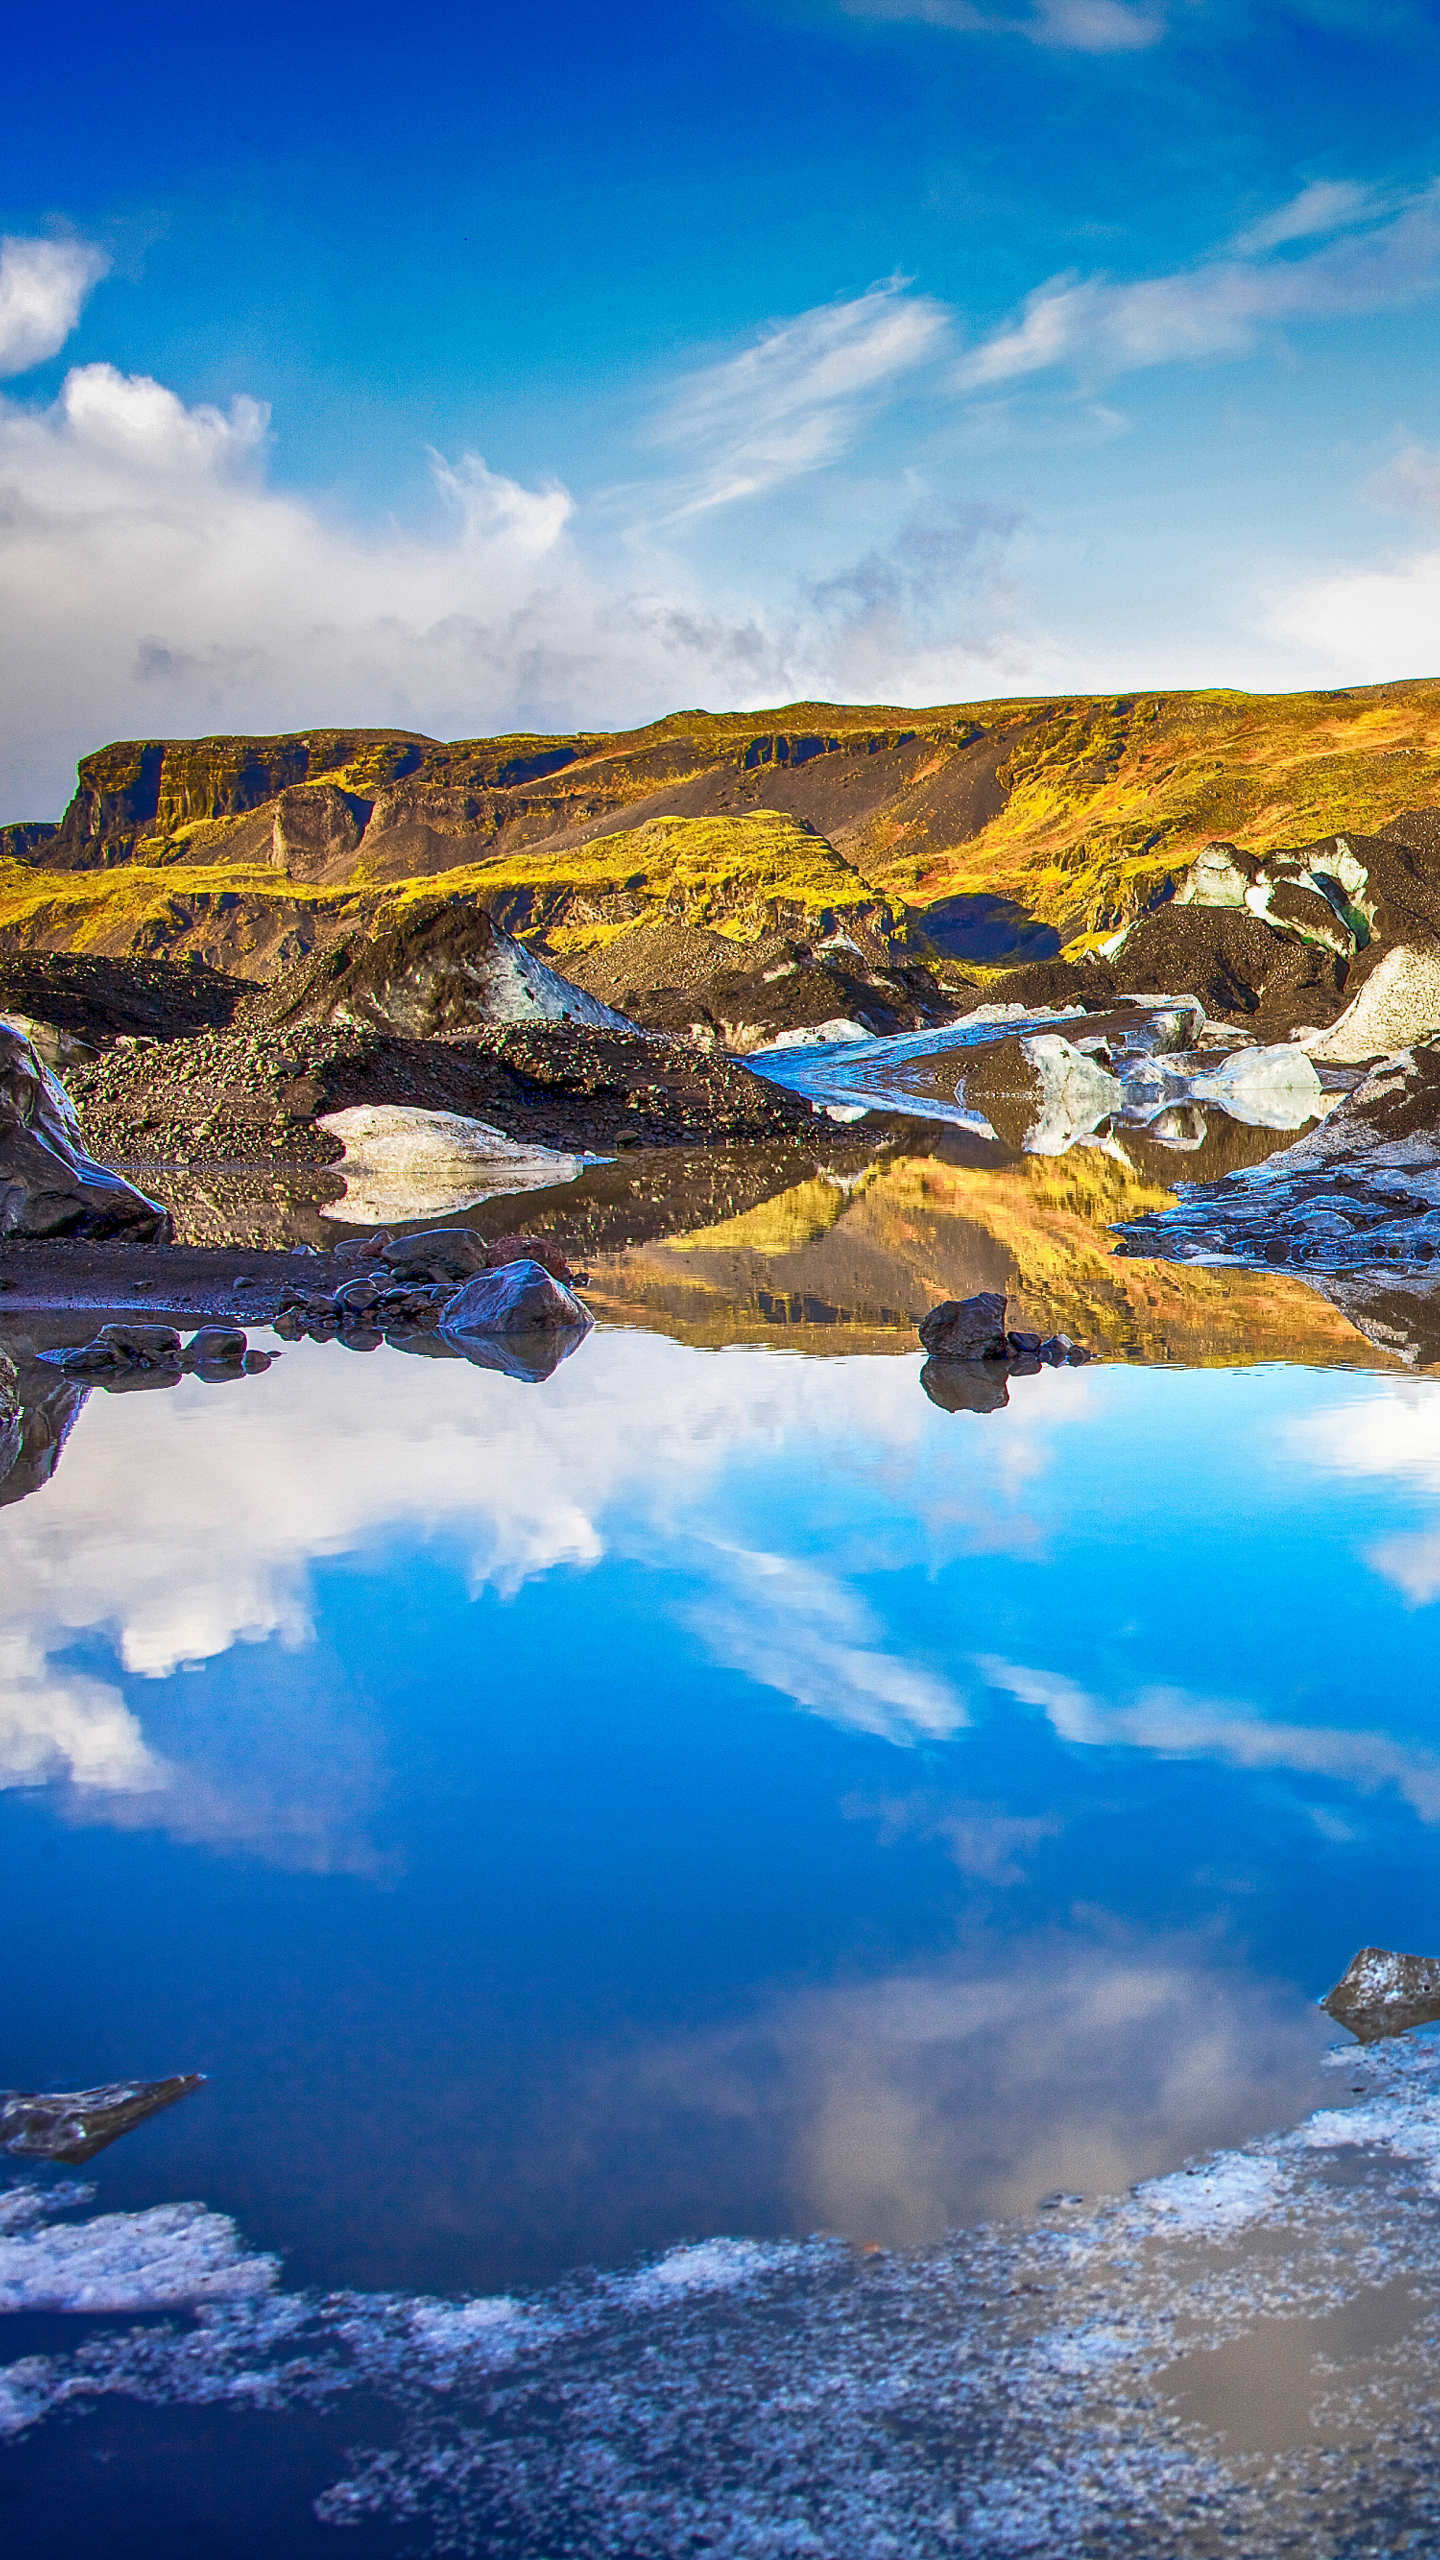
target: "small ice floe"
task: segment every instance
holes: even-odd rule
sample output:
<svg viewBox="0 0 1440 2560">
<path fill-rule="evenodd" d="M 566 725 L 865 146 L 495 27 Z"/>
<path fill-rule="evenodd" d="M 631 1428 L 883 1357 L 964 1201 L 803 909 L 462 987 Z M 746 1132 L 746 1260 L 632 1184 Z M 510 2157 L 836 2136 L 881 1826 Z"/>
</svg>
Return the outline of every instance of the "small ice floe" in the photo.
<svg viewBox="0 0 1440 2560">
<path fill-rule="evenodd" d="M 399 1105 L 361 1105 L 322 1116 L 316 1124 L 343 1141 L 344 1197 L 321 1212 L 348 1222 L 379 1225 L 459 1210 L 489 1198 L 571 1182 L 597 1157 L 514 1142 L 491 1125 L 457 1114 Z"/>
<path fill-rule="evenodd" d="M 1231 1050 L 1219 1063 L 1185 1079 L 1185 1098 L 1218 1103 L 1230 1116 L 1253 1126 L 1295 1130 L 1320 1114 L 1325 1106 L 1323 1089 L 1312 1059 L 1296 1044 Z"/>
<path fill-rule="evenodd" d="M 779 1034 L 772 1040 L 749 1052 L 750 1057 L 771 1054 L 789 1049 L 848 1044 L 870 1040 L 873 1036 L 864 1025 L 849 1017 L 836 1017 L 814 1025 L 789 1029 Z"/>
<path fill-rule="evenodd" d="M 13 2155 L 81 2165 L 128 2131 L 203 2085 L 203 2074 L 188 2073 L 153 2082 L 109 2084 L 78 2092 L 39 2094 L 0 2092 L 0 2148 Z"/>
<path fill-rule="evenodd" d="M 273 2255 L 246 2252 L 230 2217 L 196 2204 L 178 2203 L 137 2212 L 100 2215 L 78 2224 L 0 2221 L 0 2311 L 137 2312 L 224 2300 L 245 2300 L 270 2291 L 279 2270 Z"/>
<path fill-rule="evenodd" d="M 1440 1959 L 1395 1952 L 1372 1946 L 1360 1950 L 1320 2005 L 1363 2044 L 1398 2035 L 1415 2026 L 1440 2021 Z"/>
</svg>

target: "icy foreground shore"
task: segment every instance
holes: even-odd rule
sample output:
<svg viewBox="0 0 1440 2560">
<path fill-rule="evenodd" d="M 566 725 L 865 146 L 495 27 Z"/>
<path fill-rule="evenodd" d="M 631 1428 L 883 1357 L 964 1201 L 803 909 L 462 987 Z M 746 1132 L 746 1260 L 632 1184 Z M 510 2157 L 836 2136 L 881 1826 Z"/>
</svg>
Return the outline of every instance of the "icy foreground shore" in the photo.
<svg viewBox="0 0 1440 2560">
<path fill-rule="evenodd" d="M 73 2184 L 20 2184 L 0 2203 L 0 2305 L 11 2310 L 113 2313 L 67 2353 L 25 2356 L 0 2371 L 0 2435 L 15 2436 L 105 2393 L 169 2408 L 225 2403 L 297 2415 L 364 2393 L 368 2433 L 378 2398 L 391 2422 L 316 2498 L 322 2521 L 402 2520 L 428 2550 L 535 2556 L 561 2547 L 660 2558 L 691 2550 L 748 2560 L 795 2554 L 1201 2554 L 1224 2547 L 1333 2554 L 1411 2547 L 1438 2494 L 1431 2414 L 1440 2370 L 1440 2045 L 1427 2035 L 1398 2046 L 1334 2053 L 1338 2102 L 1287 2133 L 1215 2156 L 1092 2210 L 1063 2197 L 1036 2230 L 993 2225 L 919 2254 L 864 2253 L 839 2242 L 700 2241 L 625 2274 L 587 2275 L 541 2296 L 470 2299 L 286 2292 L 273 2258 L 248 2250 L 231 2222 L 194 2204 L 82 2218 L 91 2191 Z"/>
</svg>

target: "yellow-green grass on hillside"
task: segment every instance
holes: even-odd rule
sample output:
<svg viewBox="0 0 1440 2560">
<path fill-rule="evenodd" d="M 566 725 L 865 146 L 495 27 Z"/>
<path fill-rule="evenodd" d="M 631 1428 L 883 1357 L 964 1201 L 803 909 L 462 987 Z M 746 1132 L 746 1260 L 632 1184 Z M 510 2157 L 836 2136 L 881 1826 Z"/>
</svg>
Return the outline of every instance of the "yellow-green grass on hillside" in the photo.
<svg viewBox="0 0 1440 2560">
<path fill-rule="evenodd" d="M 1005 894 L 1066 934 L 1102 932 L 1129 918 L 1165 876 L 1218 836 L 1260 851 L 1344 831 L 1372 832 L 1403 808 L 1440 804 L 1440 682 L 1418 681 L 1339 694 L 1264 696 L 1233 694 L 1156 695 L 1046 706 L 1021 723 L 997 776 L 1007 795 L 1002 811 L 962 845 L 909 858 L 902 834 L 880 859 L 857 856 L 876 885 L 923 908 L 957 894 Z"/>
</svg>

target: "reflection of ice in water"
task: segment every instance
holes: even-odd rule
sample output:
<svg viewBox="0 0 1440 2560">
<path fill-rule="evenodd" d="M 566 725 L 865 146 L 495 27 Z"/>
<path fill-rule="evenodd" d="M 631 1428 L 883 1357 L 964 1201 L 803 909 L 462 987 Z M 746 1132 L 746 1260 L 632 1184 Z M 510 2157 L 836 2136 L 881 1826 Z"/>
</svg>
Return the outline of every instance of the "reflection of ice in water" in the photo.
<svg viewBox="0 0 1440 2560">
<path fill-rule="evenodd" d="M 329 2524 L 402 2523 L 428 2549 L 528 2560 L 561 2547 L 652 2560 L 694 2548 L 731 2560 L 800 2553 L 914 2560 L 1143 2551 L 1147 2560 L 1189 2560 L 1226 2542 L 1251 2554 L 1429 2549 L 1436 2485 L 1432 2409 L 1440 2378 L 1440 2074 L 1433 2040 L 1401 2050 L 1337 2053 L 1339 2092 L 1361 2086 L 1364 2101 L 1143 2186 L 1098 2210 L 1066 2200 L 1036 2228 L 992 2225 L 921 2253 L 867 2254 L 838 2243 L 691 2242 L 631 2273 L 582 2277 L 548 2295 L 447 2304 L 406 2295 L 288 2295 L 213 2215 L 113 2216 L 79 2225 L 19 2206 L 35 2301 L 85 2300 L 88 2230 L 112 2300 L 130 2248 L 136 2308 L 225 2290 L 192 2320 L 92 2330 L 68 2352 L 29 2356 L 0 2376 L 0 2430 L 15 2435 L 102 2392 L 159 2404 L 277 2409 L 294 2421 L 359 2392 L 369 2438 L 321 2490 L 317 2511 Z M 1250 2355 L 1258 2405 L 1226 2385 Z"/>
<path fill-rule="evenodd" d="M 430 1215 L 453 1214 L 485 1200 L 575 1180 L 592 1157 L 517 1144 L 489 1125 L 460 1115 L 405 1106 L 363 1105 L 327 1115 L 318 1124 L 345 1143 L 343 1198 L 323 1206 L 320 1214 L 358 1224 L 401 1223 Z"/>
</svg>

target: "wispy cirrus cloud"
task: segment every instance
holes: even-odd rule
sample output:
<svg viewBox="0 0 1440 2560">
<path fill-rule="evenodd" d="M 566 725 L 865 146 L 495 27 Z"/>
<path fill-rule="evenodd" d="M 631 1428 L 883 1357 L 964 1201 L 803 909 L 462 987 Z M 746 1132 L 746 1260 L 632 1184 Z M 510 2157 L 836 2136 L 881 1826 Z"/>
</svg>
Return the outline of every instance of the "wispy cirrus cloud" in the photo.
<svg viewBox="0 0 1440 2560">
<path fill-rule="evenodd" d="M 1167 11 L 1159 6 L 1132 5 L 1132 0 L 1035 0 L 1029 7 L 994 9 L 978 5 L 976 0 L 842 0 L 846 15 L 923 23 L 956 32 L 1020 37 L 1047 48 L 1099 54 L 1145 50 L 1160 41 L 1167 32 Z"/>
<path fill-rule="evenodd" d="M 857 297 L 816 307 L 766 330 L 741 352 L 685 376 L 672 390 L 652 431 L 655 445 L 685 458 L 685 474 L 665 497 L 666 520 L 674 523 L 771 490 L 834 462 L 849 450 L 873 413 L 910 376 L 940 353 L 952 322 L 947 306 L 894 280 L 875 285 Z"/>
<path fill-rule="evenodd" d="M 1339 1782 L 1365 1795 L 1392 1787 L 1425 1824 L 1440 1824 L 1440 1755 L 1380 1731 L 1274 1721 L 1242 1704 L 1196 1697 L 1172 1686 L 1149 1686 L 1123 1707 L 1096 1698 L 1066 1676 L 990 1656 L 976 1656 L 976 1667 L 992 1688 L 1042 1712 L 1061 1741 L 1096 1748 L 1132 1748 L 1184 1759 L 1206 1759 L 1244 1770 L 1272 1769 Z"/>
<path fill-rule="evenodd" d="M 1335 182 L 1312 186 L 1222 251 L 1180 270 L 1127 282 L 1068 274 L 1048 279 L 1027 297 L 1017 318 L 971 349 L 955 370 L 955 387 L 966 395 L 996 391 L 1062 368 L 1091 383 L 1163 364 L 1248 355 L 1268 330 L 1288 323 L 1345 319 L 1406 307 L 1440 289 L 1440 181 L 1388 215 L 1367 190 Z M 1276 254 L 1298 242 L 1324 238 L 1324 245 L 1296 255 Z"/>
</svg>

